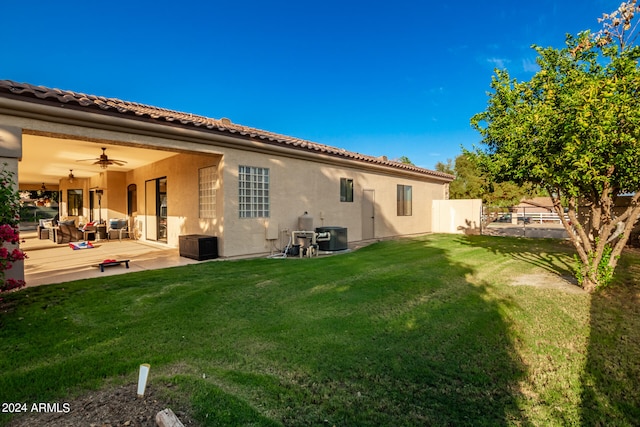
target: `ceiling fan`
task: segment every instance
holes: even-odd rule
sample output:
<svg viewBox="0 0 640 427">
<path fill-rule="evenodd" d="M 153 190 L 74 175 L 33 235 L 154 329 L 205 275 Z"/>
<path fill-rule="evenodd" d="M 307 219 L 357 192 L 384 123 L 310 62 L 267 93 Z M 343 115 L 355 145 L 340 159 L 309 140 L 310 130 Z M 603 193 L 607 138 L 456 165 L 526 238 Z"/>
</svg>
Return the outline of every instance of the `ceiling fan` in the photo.
<svg viewBox="0 0 640 427">
<path fill-rule="evenodd" d="M 77 161 L 93 161 L 93 165 L 99 165 L 103 169 L 107 169 L 110 165 L 122 166 L 128 162 L 121 160 L 109 158 L 106 154 L 106 147 L 102 147 L 102 154 L 98 158 L 79 160 Z"/>
</svg>

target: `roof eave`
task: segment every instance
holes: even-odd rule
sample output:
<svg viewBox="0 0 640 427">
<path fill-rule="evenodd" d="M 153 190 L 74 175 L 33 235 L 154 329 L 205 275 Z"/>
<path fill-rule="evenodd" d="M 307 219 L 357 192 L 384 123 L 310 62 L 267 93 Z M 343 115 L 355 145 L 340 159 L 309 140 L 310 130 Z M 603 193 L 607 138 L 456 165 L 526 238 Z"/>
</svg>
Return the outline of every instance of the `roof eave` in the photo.
<svg viewBox="0 0 640 427">
<path fill-rule="evenodd" d="M 229 122 L 132 103 L 112 99 L 26 85 L 22 89 L 10 90 L 17 84 L 7 81 L 0 81 L 0 101 L 0 107 L 8 114 L 13 112 L 26 117 L 57 121 L 81 126 L 85 123 L 109 130 L 119 130 L 128 129 L 133 132 L 165 137 L 169 134 L 199 140 L 225 142 L 236 148 L 241 144 L 255 151 L 269 151 L 305 153 L 310 154 L 313 158 L 338 159 L 398 174 L 431 179 L 443 182 L 451 182 L 455 177 L 443 173 L 374 157 L 300 139 L 235 124 Z M 122 102 L 127 108 L 118 108 L 117 102 Z"/>
</svg>

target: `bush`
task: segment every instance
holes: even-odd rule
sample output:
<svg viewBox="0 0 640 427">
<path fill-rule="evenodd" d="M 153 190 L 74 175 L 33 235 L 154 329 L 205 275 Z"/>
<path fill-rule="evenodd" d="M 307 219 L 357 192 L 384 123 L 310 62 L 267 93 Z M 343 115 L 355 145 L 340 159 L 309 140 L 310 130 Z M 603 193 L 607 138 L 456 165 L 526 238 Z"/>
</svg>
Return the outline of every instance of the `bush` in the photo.
<svg viewBox="0 0 640 427">
<path fill-rule="evenodd" d="M 20 200 L 19 193 L 15 187 L 15 173 L 6 169 L 7 165 L 6 162 L 0 172 L 0 292 L 4 292 L 20 288 L 25 286 L 24 280 L 9 279 L 5 279 L 7 270 L 11 269 L 16 261 L 24 260 L 26 257 L 25 253 L 19 248 L 7 248 L 6 245 L 14 245 L 19 243 Z"/>
</svg>

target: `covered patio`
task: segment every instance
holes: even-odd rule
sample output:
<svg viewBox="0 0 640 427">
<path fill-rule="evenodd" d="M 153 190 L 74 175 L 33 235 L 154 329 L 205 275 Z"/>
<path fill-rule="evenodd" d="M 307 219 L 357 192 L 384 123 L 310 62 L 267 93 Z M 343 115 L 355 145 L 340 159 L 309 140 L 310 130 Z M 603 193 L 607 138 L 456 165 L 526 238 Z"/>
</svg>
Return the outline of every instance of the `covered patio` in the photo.
<svg viewBox="0 0 640 427">
<path fill-rule="evenodd" d="M 92 243 L 94 247 L 90 249 L 73 250 L 68 244 L 57 244 L 49 240 L 39 240 L 36 231 L 21 231 L 21 238 L 25 240 L 20 246 L 29 256 L 25 261 L 25 279 L 27 287 L 58 283 L 81 279 L 102 277 L 140 271 L 165 268 L 193 264 L 199 261 L 179 256 L 179 250 L 164 245 L 138 241 L 130 239 L 116 240 L 103 240 Z M 124 264 L 104 268 L 104 273 L 96 266 L 105 260 L 111 259 L 120 260 L 129 260 L 129 269 Z"/>
</svg>

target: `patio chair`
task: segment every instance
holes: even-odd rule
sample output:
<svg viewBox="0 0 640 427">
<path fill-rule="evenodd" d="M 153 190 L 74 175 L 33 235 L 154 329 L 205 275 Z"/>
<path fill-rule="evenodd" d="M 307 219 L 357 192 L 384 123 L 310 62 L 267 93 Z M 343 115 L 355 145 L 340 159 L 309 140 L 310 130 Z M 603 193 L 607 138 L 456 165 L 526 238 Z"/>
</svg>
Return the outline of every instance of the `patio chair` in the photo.
<svg viewBox="0 0 640 427">
<path fill-rule="evenodd" d="M 108 239 L 115 239 L 117 235 L 118 240 L 122 240 L 123 236 L 129 237 L 129 228 L 126 219 L 109 219 L 109 227 L 107 233 Z"/>
<path fill-rule="evenodd" d="M 50 237 L 50 231 L 53 226 L 52 221 L 51 219 L 48 220 L 44 219 L 40 219 L 37 228 L 37 234 L 39 239 L 49 239 Z"/>
</svg>

